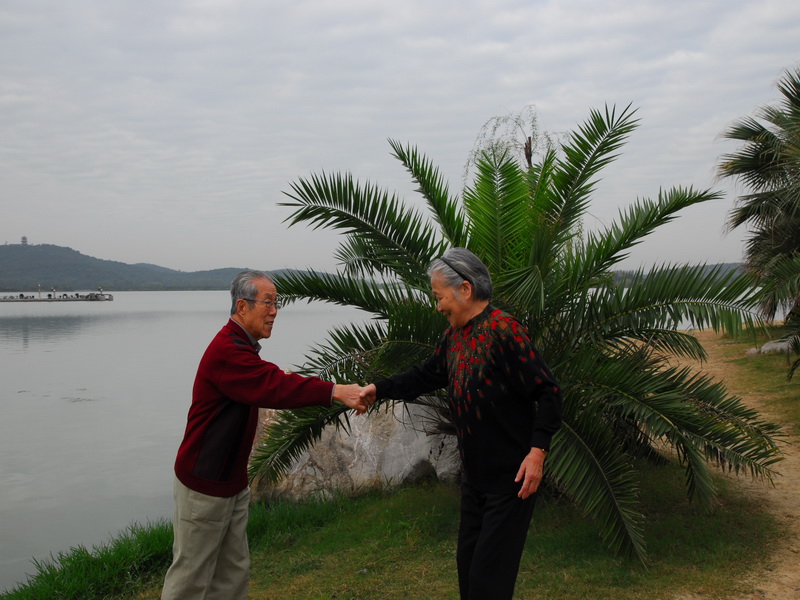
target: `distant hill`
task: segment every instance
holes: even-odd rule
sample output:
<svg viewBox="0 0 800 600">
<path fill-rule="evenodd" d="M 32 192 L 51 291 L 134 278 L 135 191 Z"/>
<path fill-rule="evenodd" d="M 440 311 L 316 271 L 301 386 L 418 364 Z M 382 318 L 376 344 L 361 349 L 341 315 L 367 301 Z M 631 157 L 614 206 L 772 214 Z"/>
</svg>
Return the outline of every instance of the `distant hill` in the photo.
<svg viewBox="0 0 800 600">
<path fill-rule="evenodd" d="M 228 268 L 191 272 L 178 271 L 150 264 L 129 264 L 95 258 L 66 247 L 44 244 L 37 245 L 8 244 L 0 246 L 0 292 L 35 291 L 40 284 L 43 290 L 54 288 L 59 291 L 94 290 L 100 287 L 107 291 L 122 290 L 202 290 L 229 289 L 232 278 L 244 268 Z"/>
<path fill-rule="evenodd" d="M 60 291 L 94 290 L 100 287 L 107 291 L 140 290 L 227 290 L 236 274 L 245 269 L 237 267 L 191 272 L 185 272 L 145 263 L 129 264 L 90 257 L 70 248 L 53 245 L 6 244 L 0 246 L 0 292 L 35 291 L 40 284 L 43 290 L 54 288 Z M 614 275 L 616 281 L 623 284 L 633 275 L 633 271 L 617 271 Z M 724 270 L 741 268 L 741 263 L 725 263 Z M 708 265 L 709 269 L 716 265 Z"/>
</svg>

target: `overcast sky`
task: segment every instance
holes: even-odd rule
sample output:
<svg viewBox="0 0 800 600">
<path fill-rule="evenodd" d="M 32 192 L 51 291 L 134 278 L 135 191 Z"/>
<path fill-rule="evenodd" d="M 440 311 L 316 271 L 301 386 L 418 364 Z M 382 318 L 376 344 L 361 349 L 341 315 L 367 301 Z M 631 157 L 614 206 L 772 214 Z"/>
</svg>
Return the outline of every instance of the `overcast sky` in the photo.
<svg viewBox="0 0 800 600">
<path fill-rule="evenodd" d="M 724 235 L 725 218 L 739 189 L 714 177 L 719 156 L 736 148 L 719 134 L 734 121 L 778 100 L 775 83 L 786 69 L 800 66 L 800 3 L 795 0 L 611 0 L 603 1 L 463 0 L 183 0 L 1 0 L 0 11 L 0 242 L 63 245 L 95 257 L 131 263 L 145 262 L 188 271 L 225 267 L 308 267 L 332 269 L 337 235 L 284 224 L 291 211 L 279 205 L 291 182 L 315 172 L 347 171 L 401 194 L 411 206 L 421 206 L 405 170 L 390 154 L 388 138 L 415 145 L 440 167 L 455 192 L 461 189 L 464 166 L 480 129 L 488 119 L 534 106 L 541 130 L 560 134 L 573 129 L 587 118 L 591 108 L 634 105 L 641 122 L 617 161 L 606 169 L 591 206 L 586 228 L 608 226 L 635 198 L 656 197 L 659 189 L 684 184 L 723 191 L 726 199 L 694 208 L 637 248 L 623 266 L 629 268 L 661 262 L 729 262 L 741 260 L 744 231 Z"/>
</svg>

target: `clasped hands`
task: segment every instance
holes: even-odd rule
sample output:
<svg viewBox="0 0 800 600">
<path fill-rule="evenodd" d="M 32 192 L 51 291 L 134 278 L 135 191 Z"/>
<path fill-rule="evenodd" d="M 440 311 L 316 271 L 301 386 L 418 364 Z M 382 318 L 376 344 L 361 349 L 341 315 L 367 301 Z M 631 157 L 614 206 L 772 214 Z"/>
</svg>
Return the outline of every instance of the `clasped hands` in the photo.
<svg viewBox="0 0 800 600">
<path fill-rule="evenodd" d="M 355 384 L 336 384 L 333 393 L 333 399 L 342 403 L 350 408 L 355 410 L 357 415 L 363 414 L 376 402 L 376 389 L 374 384 L 370 384 L 365 387 Z"/>
</svg>

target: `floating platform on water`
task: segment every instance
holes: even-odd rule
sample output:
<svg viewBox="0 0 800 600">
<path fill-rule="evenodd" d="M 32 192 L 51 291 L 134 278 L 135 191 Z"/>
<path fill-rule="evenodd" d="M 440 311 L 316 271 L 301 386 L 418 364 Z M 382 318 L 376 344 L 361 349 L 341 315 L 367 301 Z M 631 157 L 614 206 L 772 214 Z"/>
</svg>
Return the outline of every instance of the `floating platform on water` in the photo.
<svg viewBox="0 0 800 600">
<path fill-rule="evenodd" d="M 114 299 L 112 294 L 100 292 L 90 292 L 85 294 L 53 293 L 49 293 L 45 296 L 25 295 L 26 294 L 10 295 L 0 297 L 0 302 L 12 302 L 45 303 L 79 302 L 86 301 L 94 302 L 111 301 Z"/>
</svg>

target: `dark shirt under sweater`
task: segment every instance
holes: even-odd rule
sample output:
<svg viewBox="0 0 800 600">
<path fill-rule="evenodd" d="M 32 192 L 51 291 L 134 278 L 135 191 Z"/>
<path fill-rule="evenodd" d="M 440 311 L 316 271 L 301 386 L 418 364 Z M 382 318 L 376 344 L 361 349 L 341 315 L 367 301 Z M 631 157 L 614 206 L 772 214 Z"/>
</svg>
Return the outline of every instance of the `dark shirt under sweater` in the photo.
<svg viewBox="0 0 800 600">
<path fill-rule="evenodd" d="M 447 387 L 449 406 L 456 431 L 467 483 L 480 491 L 491 493 L 518 493 L 521 484 L 514 481 L 523 460 L 533 447 L 549 450 L 551 437 L 561 424 L 562 400 L 557 382 L 533 345 L 525 328 L 513 317 L 490 305 L 463 327 L 447 329 L 434 353 L 427 361 L 404 372 L 376 382 L 377 398 L 392 398 L 410 401 L 439 388 Z"/>
</svg>

